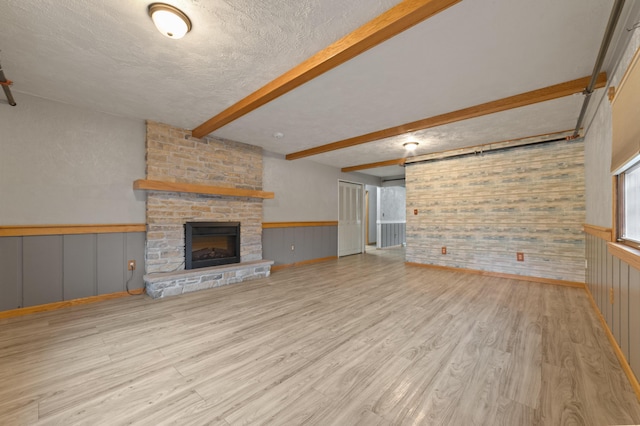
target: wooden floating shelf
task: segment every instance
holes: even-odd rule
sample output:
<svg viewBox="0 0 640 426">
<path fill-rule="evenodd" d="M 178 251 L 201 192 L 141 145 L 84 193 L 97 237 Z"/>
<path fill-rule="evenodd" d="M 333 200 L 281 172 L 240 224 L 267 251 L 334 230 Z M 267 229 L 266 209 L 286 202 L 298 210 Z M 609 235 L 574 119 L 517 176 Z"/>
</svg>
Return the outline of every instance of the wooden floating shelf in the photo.
<svg viewBox="0 0 640 426">
<path fill-rule="evenodd" d="M 271 192 L 254 190 L 224 187 L 173 182 L 140 179 L 133 182 L 133 188 L 139 190 L 150 190 L 172 192 L 191 193 L 213 195 L 220 195 L 236 197 L 246 197 L 268 199 L 273 199 L 275 195 Z"/>
</svg>

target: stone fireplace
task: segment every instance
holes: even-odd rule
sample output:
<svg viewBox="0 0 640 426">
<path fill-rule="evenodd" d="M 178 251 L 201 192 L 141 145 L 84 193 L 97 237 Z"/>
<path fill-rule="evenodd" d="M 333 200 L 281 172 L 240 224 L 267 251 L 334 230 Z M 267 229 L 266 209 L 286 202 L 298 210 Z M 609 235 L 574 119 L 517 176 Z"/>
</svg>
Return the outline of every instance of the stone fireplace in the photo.
<svg viewBox="0 0 640 426">
<path fill-rule="evenodd" d="M 161 191 L 147 190 L 147 236 L 145 281 L 148 293 L 153 297 L 161 297 L 270 275 L 270 261 L 262 261 L 262 199 L 257 197 L 218 195 L 178 191 L 174 192 L 165 189 Z M 147 125 L 146 155 L 147 163 L 147 180 L 174 183 L 178 186 L 213 186 L 258 191 L 262 191 L 262 151 L 260 147 L 209 137 L 199 139 L 192 137 L 190 131 L 150 121 Z M 240 262 L 235 266 L 218 266 L 226 271 L 219 280 L 210 280 L 219 274 L 207 267 L 186 272 L 185 241 L 185 224 L 199 222 L 237 222 L 242 231 L 238 255 Z"/>
</svg>

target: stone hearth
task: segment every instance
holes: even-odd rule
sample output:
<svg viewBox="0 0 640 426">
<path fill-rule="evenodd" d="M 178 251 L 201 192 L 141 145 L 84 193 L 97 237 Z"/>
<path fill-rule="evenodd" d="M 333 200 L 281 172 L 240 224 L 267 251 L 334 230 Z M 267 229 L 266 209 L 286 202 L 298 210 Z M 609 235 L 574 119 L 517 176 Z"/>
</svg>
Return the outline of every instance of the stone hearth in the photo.
<svg viewBox="0 0 640 426">
<path fill-rule="evenodd" d="M 149 274 L 144 276 L 147 293 L 153 298 L 160 298 L 182 294 L 256 279 L 268 277 L 273 261 L 261 260 L 234 264 L 173 272 Z"/>
</svg>

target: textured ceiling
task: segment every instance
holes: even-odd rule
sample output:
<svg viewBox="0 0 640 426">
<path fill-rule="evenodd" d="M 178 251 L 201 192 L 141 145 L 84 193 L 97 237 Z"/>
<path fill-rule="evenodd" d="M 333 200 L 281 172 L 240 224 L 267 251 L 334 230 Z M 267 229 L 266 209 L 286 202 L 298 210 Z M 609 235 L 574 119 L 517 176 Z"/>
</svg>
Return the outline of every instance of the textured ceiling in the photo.
<svg viewBox="0 0 640 426">
<path fill-rule="evenodd" d="M 194 29 L 181 40 L 171 40 L 158 33 L 147 15 L 148 0 L 105 0 L 97 3 L 83 0 L 5 0 L 0 3 L 0 44 L 2 64 L 13 85 L 19 107 L 20 92 L 123 116 L 153 120 L 192 129 L 343 36 L 397 4 L 397 0 L 300 0 L 285 2 L 281 0 L 170 0 L 191 18 Z M 610 0 L 465 0 L 214 132 L 213 135 L 260 146 L 270 151 L 285 154 L 590 75 L 612 5 Z M 577 95 L 418 132 L 410 136 L 420 141 L 418 154 L 566 130 L 575 126 L 583 96 Z M 343 167 L 404 157 L 402 145 L 410 135 L 405 135 L 311 157 L 313 161 Z M 404 172 L 396 166 L 362 171 L 379 176 L 395 176 Z M 274 132 L 283 132 L 284 139 L 273 138 Z"/>
</svg>

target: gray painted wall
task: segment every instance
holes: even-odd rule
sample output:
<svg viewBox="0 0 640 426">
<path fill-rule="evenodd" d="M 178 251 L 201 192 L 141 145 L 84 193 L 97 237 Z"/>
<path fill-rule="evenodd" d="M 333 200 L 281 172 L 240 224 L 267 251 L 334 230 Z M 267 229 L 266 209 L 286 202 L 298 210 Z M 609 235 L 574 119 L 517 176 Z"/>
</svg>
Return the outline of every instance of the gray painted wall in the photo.
<svg viewBox="0 0 640 426">
<path fill-rule="evenodd" d="M 586 235 L 586 257 L 587 261 L 586 282 L 593 297 L 608 326 L 636 377 L 640 377 L 640 312 L 637 308 L 640 304 L 640 271 L 608 253 L 607 244 L 604 240 L 591 235 Z M 614 303 L 610 304 L 609 292 L 612 288 L 614 292 Z"/>
<path fill-rule="evenodd" d="M 38 236 L 20 237 L 0 237 L 0 311 L 125 291 L 125 282 L 130 279 L 129 290 L 143 288 L 145 232 L 128 233 Z M 137 268 L 133 273 L 126 270 L 126 260 L 136 260 Z"/>
<path fill-rule="evenodd" d="M 132 187 L 133 180 L 145 177 L 145 121 L 122 118 L 16 92 L 17 107 L 2 106 L 0 117 L 0 207 L 0 225 L 74 224 L 123 223 L 145 223 L 144 194 L 134 194 Z"/>
<path fill-rule="evenodd" d="M 612 127 L 611 105 L 606 95 L 606 90 L 602 89 L 600 98 L 593 99 L 592 106 L 588 115 L 585 139 L 585 176 L 586 206 L 586 223 L 604 227 L 612 227 L 612 176 L 610 170 L 611 157 Z M 624 51 L 613 75 L 609 75 L 609 86 L 617 87 L 635 53 L 640 46 L 640 31 L 636 30 L 631 38 L 627 47 Z"/>
<path fill-rule="evenodd" d="M 264 200 L 263 209 L 263 222 L 321 221 L 338 221 L 338 179 L 347 181 L 372 185 L 380 185 L 380 178 L 357 173 L 342 173 L 339 168 L 318 164 L 304 159 L 291 161 L 285 159 L 283 155 L 265 152 L 263 160 L 263 190 L 275 192 L 275 199 Z"/>
<path fill-rule="evenodd" d="M 263 229 L 262 237 L 263 241 L 263 259 L 274 260 L 274 265 L 286 265 L 309 260 L 337 256 L 338 239 L 338 226 L 317 226 L 315 227 L 299 227 L 273 228 Z"/>
<path fill-rule="evenodd" d="M 404 222 L 400 223 L 396 222 L 397 223 L 384 223 L 380 224 L 380 240 L 377 246 L 379 248 L 383 248 L 401 245 L 406 243 L 406 225 Z"/>
<path fill-rule="evenodd" d="M 640 312 L 637 308 L 640 304 L 640 271 L 608 253 L 606 241 L 588 234 L 586 238 L 585 256 L 587 260 L 586 283 L 597 305 L 616 341 L 636 377 L 640 377 Z M 612 125 L 611 104 L 604 96 L 601 101 L 595 104 L 597 108 L 589 117 L 585 143 L 586 224 L 612 228 L 612 177 L 610 170 L 612 135 Z M 623 53 L 614 73 L 609 76 L 610 85 L 617 87 L 640 43 L 640 31 L 636 30 Z M 614 295 L 614 303 L 610 304 L 609 295 L 610 290 Z"/>
<path fill-rule="evenodd" d="M 365 185 L 365 190 L 368 191 L 369 197 L 369 208 L 367 213 L 368 217 L 368 223 L 369 227 L 368 231 L 369 235 L 369 244 L 375 244 L 377 240 L 377 206 L 378 202 L 377 189 L 378 187 L 371 185 Z"/>
</svg>

